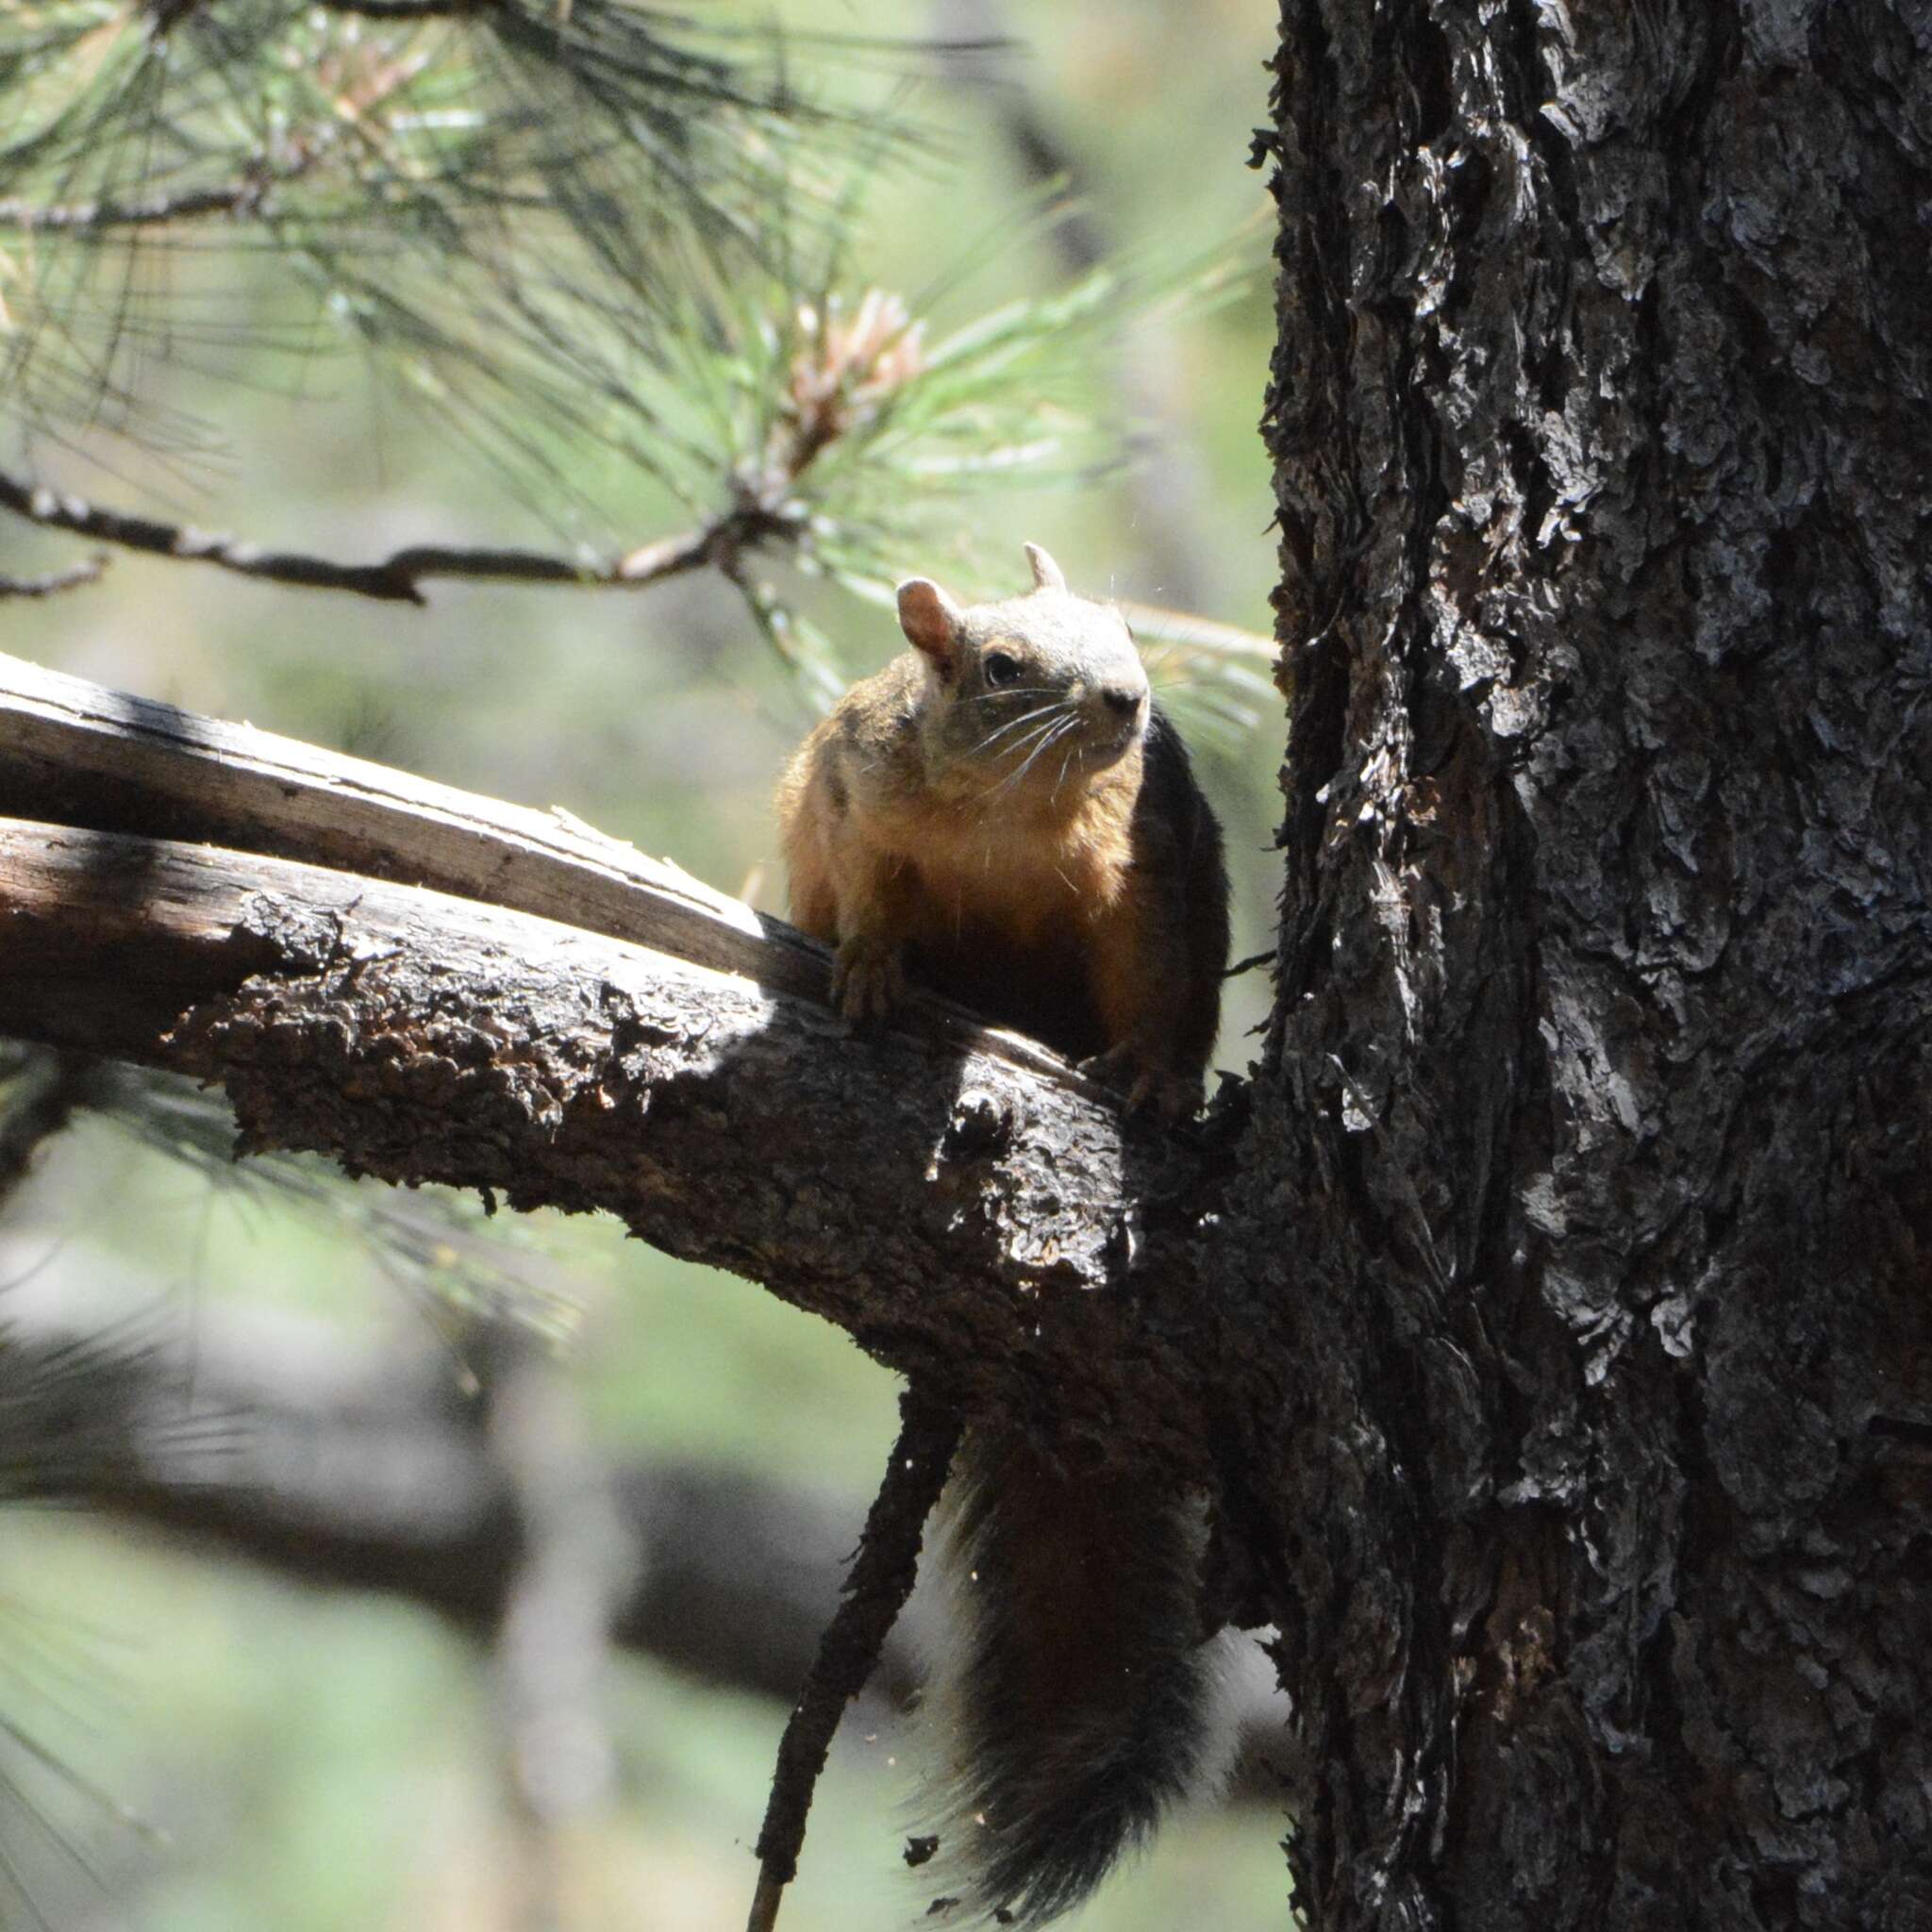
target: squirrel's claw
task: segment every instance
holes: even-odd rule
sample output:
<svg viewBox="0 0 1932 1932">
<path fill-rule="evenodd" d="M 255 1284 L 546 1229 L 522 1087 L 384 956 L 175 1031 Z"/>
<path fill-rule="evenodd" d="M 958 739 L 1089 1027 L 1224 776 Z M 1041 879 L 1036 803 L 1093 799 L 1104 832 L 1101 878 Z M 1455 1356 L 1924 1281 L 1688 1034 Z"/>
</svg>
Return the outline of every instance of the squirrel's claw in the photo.
<svg viewBox="0 0 1932 1932">
<path fill-rule="evenodd" d="M 907 991 L 899 945 L 860 934 L 841 942 L 836 954 L 831 989 L 832 1001 L 854 1029 L 862 1030 L 884 1024 L 902 1002 Z"/>
<path fill-rule="evenodd" d="M 1131 1115 L 1152 1110 L 1169 1124 L 1191 1117 L 1202 1105 L 1201 1082 L 1173 1069 L 1133 1041 L 1122 1042 L 1079 1063 L 1081 1073 L 1123 1093 L 1125 1111 Z"/>
</svg>

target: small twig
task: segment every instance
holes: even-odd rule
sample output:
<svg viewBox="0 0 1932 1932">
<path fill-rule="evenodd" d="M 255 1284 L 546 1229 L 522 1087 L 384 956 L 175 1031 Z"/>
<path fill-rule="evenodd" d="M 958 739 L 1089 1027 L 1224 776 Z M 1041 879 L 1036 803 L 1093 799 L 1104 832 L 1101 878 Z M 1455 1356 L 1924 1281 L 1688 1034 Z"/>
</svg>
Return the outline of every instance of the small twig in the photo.
<svg viewBox="0 0 1932 1932">
<path fill-rule="evenodd" d="M 768 1807 L 757 1847 L 761 1870 L 746 1932 L 773 1932 L 784 1889 L 794 1876 L 815 1785 L 844 1707 L 862 1688 L 912 1587 L 924 1526 L 943 1485 L 959 1434 L 958 1421 L 909 1387 L 901 1394 L 901 1428 L 867 1521 L 840 1607 L 822 1637 L 817 1657 L 780 1743 Z"/>
<path fill-rule="evenodd" d="M 63 571 L 36 577 L 21 577 L 0 575 L 0 597 L 42 598 L 58 594 L 97 581 L 103 574 L 109 560 L 106 556 L 96 555 L 83 563 Z"/>
<path fill-rule="evenodd" d="M 337 125 L 284 140 L 280 158 L 264 156 L 249 159 L 241 177 L 217 186 L 125 200 L 105 197 L 90 201 L 42 204 L 19 196 L 0 200 L 0 226 L 26 232 L 88 233 L 186 224 L 209 219 L 252 219 L 274 214 L 276 191 L 297 183 L 340 144 L 343 128 Z M 398 62 L 361 99 L 347 92 L 339 102 L 342 112 L 361 116 L 378 105 L 415 70 Z"/>
<path fill-rule="evenodd" d="M 223 186 L 126 201 L 105 199 L 77 203 L 41 205 L 20 197 L 0 200 L 0 226 L 29 232 L 82 232 L 175 224 L 215 216 L 247 215 L 256 212 L 271 189 L 280 183 L 269 179 L 253 177 Z"/>
<path fill-rule="evenodd" d="M 520 549 L 414 544 L 373 563 L 345 563 L 300 552 L 268 550 L 242 540 L 114 510 L 0 473 L 0 507 L 41 527 L 60 530 L 154 556 L 205 562 L 257 580 L 425 605 L 424 584 L 431 578 L 637 589 L 713 562 L 724 563 L 764 541 L 794 537 L 801 525 L 759 504 L 741 504 L 700 530 L 643 545 L 613 563 Z"/>
<path fill-rule="evenodd" d="M 409 21 L 473 16 L 503 4 L 503 0 L 316 0 L 323 10 L 379 20 Z M 198 9 L 203 0 L 147 0 L 148 8 L 155 20 L 157 31 L 164 31 Z"/>
</svg>

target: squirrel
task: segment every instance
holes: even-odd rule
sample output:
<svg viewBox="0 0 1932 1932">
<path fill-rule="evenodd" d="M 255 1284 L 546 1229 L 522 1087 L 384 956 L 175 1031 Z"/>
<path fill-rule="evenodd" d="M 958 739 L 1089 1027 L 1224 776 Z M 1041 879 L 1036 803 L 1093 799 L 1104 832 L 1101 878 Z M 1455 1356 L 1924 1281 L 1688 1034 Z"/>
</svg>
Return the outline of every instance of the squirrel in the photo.
<svg viewBox="0 0 1932 1932">
<path fill-rule="evenodd" d="M 898 587 L 898 618 L 912 649 L 852 688 L 795 753 L 776 800 L 796 924 L 836 948 L 832 998 L 855 1026 L 882 1022 L 913 981 L 1033 1036 L 1170 1120 L 1196 1109 L 1215 1034 L 1230 930 L 1221 834 L 1118 609 L 1074 595 L 1045 550 L 1026 544 L 1034 587 L 1024 595 L 964 608 L 925 577 Z M 1214 1775 L 1220 1732 L 1198 1600 L 1206 1516 L 1199 1499 L 1108 1469 L 1077 1475 L 1020 1433 L 979 1422 L 965 1432 L 941 1509 L 949 1528 L 942 1557 L 965 1626 L 928 1704 L 951 1736 L 946 1871 L 974 1914 L 1028 1927 L 1042 1924 L 1084 1897 L 1125 1849 L 1147 1838 L 1164 1807 Z"/>
</svg>

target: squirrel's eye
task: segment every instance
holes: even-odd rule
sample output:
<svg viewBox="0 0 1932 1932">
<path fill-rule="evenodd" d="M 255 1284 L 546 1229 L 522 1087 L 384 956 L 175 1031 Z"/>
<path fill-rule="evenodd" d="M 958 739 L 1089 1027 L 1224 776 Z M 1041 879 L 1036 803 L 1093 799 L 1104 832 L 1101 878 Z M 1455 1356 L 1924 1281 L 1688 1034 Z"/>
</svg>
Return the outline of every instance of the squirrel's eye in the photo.
<svg viewBox="0 0 1932 1932">
<path fill-rule="evenodd" d="M 990 687 L 998 688 L 1011 684 L 1020 676 L 1022 668 L 1018 659 L 1007 653 L 1000 651 L 988 652 L 983 660 L 984 678 Z"/>
</svg>

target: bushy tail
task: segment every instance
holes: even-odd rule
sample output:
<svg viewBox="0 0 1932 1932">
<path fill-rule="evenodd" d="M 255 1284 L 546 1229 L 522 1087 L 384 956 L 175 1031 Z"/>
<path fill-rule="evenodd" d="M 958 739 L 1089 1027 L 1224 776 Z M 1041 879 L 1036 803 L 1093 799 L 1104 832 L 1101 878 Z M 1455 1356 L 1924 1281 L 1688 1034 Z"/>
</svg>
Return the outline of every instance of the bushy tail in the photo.
<svg viewBox="0 0 1932 1932">
<path fill-rule="evenodd" d="M 957 1896 L 961 1910 L 1024 1927 L 1040 1926 L 1083 1899 L 1124 1851 L 1143 1841 L 1168 1805 L 1218 1776 L 1226 1757 L 1216 1703 L 1215 1646 L 1200 1642 L 1199 1594 L 1204 1516 L 1198 1498 L 1106 1473 L 1077 1477 L 1047 1466 L 1022 1438 L 974 1430 L 962 1442 L 945 1508 L 950 1519 L 946 1566 L 960 1615 L 928 1708 L 950 1771 L 937 1890 Z"/>
</svg>

